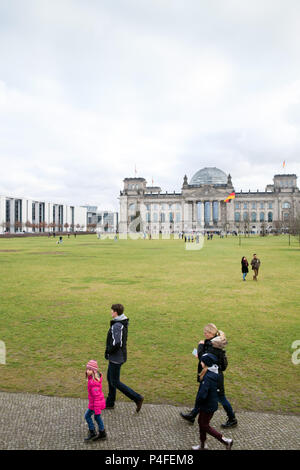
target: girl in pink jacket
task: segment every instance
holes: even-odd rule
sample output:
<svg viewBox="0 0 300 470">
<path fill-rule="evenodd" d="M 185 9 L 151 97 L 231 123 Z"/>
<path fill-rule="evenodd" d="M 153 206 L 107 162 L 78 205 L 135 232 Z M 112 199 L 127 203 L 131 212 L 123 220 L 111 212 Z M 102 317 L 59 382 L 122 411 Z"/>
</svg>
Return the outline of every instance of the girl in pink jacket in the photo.
<svg viewBox="0 0 300 470">
<path fill-rule="evenodd" d="M 103 376 L 99 373 L 97 361 L 91 359 L 86 366 L 86 376 L 88 384 L 88 396 L 89 402 L 88 409 L 85 414 L 85 418 L 87 422 L 89 430 L 89 433 L 85 441 L 89 441 L 91 440 L 95 441 L 99 439 L 106 439 L 106 434 L 103 421 L 101 417 L 101 411 L 106 407 L 104 395 L 102 391 L 102 382 Z M 96 433 L 94 424 L 92 418 L 92 414 L 94 416 L 99 428 L 99 434 Z"/>
</svg>

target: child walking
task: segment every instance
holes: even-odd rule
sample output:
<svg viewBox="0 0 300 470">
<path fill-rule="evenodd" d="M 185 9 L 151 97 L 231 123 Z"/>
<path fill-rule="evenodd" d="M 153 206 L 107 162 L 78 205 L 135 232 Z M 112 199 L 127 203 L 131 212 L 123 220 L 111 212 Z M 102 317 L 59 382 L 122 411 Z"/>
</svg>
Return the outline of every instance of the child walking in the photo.
<svg viewBox="0 0 300 470">
<path fill-rule="evenodd" d="M 197 404 L 200 410 L 198 419 L 200 438 L 200 444 L 192 447 L 193 450 L 202 450 L 207 449 L 206 439 L 207 433 L 211 435 L 223 444 L 224 444 L 227 450 L 231 450 L 233 444 L 233 440 L 225 437 L 210 425 L 210 421 L 218 407 L 218 366 L 216 365 L 217 357 L 210 353 L 206 353 L 201 358 L 202 371 L 200 375 L 200 388 L 197 397 Z"/>
<path fill-rule="evenodd" d="M 106 406 L 104 395 L 102 391 L 102 382 L 103 376 L 99 373 L 97 361 L 91 359 L 86 366 L 86 374 L 88 390 L 88 396 L 89 402 L 88 409 L 85 414 L 85 418 L 87 422 L 89 430 L 89 433 L 85 440 L 87 442 L 91 440 L 94 441 L 101 439 L 106 439 L 106 434 L 103 421 L 101 417 L 101 412 Z M 92 418 L 93 414 L 98 425 L 99 431 L 97 435 L 94 424 Z"/>
</svg>

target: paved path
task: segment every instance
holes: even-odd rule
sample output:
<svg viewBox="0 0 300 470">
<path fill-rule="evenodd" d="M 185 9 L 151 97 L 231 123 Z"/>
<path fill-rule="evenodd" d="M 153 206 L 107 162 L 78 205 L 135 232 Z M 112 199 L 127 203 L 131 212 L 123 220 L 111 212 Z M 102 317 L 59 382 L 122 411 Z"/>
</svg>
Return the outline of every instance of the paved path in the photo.
<svg viewBox="0 0 300 470">
<path fill-rule="evenodd" d="M 139 414 L 135 413 L 135 405 L 130 402 L 117 402 L 115 410 L 104 410 L 102 415 L 108 437 L 106 441 L 100 441 L 89 444 L 84 443 L 84 438 L 87 434 L 87 426 L 83 416 L 87 406 L 87 399 L 63 398 L 26 394 L 0 392 L 0 450 L 20 449 L 67 450 L 93 449 L 116 450 L 190 450 L 192 445 L 198 444 L 198 424 L 192 425 L 184 421 L 178 413 L 184 409 L 175 406 L 144 404 Z M 234 449 L 258 450 L 281 449 L 300 450 L 300 416 L 249 412 L 237 412 L 238 427 L 224 432 L 225 436 L 234 438 Z M 220 431 L 220 423 L 225 421 L 226 415 L 220 407 L 212 419 L 212 425 Z M 210 449 L 222 449 L 223 445 L 208 435 L 208 444 Z"/>
</svg>

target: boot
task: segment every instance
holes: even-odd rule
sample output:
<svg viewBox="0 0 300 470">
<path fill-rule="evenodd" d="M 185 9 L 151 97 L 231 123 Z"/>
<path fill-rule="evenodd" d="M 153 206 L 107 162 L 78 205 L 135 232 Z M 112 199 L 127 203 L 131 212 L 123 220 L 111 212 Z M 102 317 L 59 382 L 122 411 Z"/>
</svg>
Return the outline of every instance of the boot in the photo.
<svg viewBox="0 0 300 470">
<path fill-rule="evenodd" d="M 190 422 L 192 424 L 194 424 L 195 418 L 195 417 L 191 412 L 186 414 L 185 414 L 181 412 L 180 413 L 181 417 L 182 417 L 186 420 Z"/>
<path fill-rule="evenodd" d="M 87 442 L 93 439 L 94 436 L 95 438 L 96 434 L 95 430 L 89 430 L 89 434 L 88 435 L 85 439 L 85 442 Z"/>
<path fill-rule="evenodd" d="M 107 437 L 105 430 L 105 429 L 101 431 L 99 431 L 98 435 L 97 435 L 91 439 L 94 441 L 99 440 L 105 440 Z"/>
<path fill-rule="evenodd" d="M 229 419 L 225 422 L 227 423 L 221 424 L 222 429 L 223 428 L 229 428 L 237 426 L 238 423 L 236 418 L 235 417 L 230 419 L 228 418 Z"/>
</svg>

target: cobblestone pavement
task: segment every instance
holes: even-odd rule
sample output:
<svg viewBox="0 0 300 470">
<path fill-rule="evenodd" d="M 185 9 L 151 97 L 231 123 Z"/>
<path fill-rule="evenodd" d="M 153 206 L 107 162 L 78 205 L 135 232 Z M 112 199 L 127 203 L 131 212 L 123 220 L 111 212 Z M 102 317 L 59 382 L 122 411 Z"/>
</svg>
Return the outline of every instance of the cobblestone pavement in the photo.
<svg viewBox="0 0 300 470">
<path fill-rule="evenodd" d="M 135 404 L 131 402 L 117 402 L 114 410 L 104 410 L 102 416 L 107 433 L 107 440 L 86 444 L 83 439 L 87 434 L 87 425 L 84 419 L 84 413 L 87 407 L 87 399 L 63 398 L 26 394 L 0 392 L 0 450 L 32 449 L 39 450 L 78 450 L 83 449 L 126 450 L 190 450 L 192 445 L 198 444 L 198 424 L 191 425 L 180 417 L 179 412 L 187 409 L 166 405 L 143 404 L 141 411 L 138 415 L 135 410 Z M 233 438 L 234 444 L 233 449 L 246 450 L 282 450 L 286 449 L 299 450 L 300 446 L 300 416 L 249 412 L 237 412 L 238 427 L 224 432 L 224 436 Z M 220 430 L 220 424 L 226 420 L 226 415 L 221 407 L 215 414 L 211 423 L 216 429 Z M 222 449 L 223 445 L 209 435 L 207 442 L 210 449 Z"/>
</svg>

